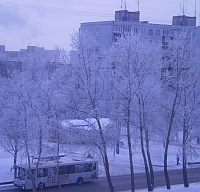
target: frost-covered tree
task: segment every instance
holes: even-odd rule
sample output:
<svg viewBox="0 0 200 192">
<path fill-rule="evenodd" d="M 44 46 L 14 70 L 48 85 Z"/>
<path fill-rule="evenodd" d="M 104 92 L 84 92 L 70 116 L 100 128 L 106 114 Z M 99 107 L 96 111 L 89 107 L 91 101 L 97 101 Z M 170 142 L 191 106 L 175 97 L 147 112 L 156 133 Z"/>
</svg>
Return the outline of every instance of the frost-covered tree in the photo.
<svg viewBox="0 0 200 192">
<path fill-rule="evenodd" d="M 112 46 L 110 54 L 110 58 L 112 65 L 112 78 L 110 79 L 113 84 L 113 97 L 115 101 L 114 110 L 116 107 L 119 118 L 123 120 L 126 128 L 128 142 L 131 177 L 131 187 L 133 192 L 135 190 L 134 181 L 134 175 L 132 147 L 133 126 L 135 130 L 139 130 L 139 136 L 141 143 L 142 154 L 144 162 L 147 181 L 148 189 L 150 191 L 152 191 L 154 186 L 154 176 L 152 163 L 150 151 L 150 131 L 153 127 L 153 125 L 148 123 L 151 118 L 151 114 L 149 108 L 153 106 L 152 101 L 151 95 L 153 91 L 155 91 L 156 80 L 158 72 L 159 53 L 156 45 L 146 40 L 141 39 L 136 36 L 132 37 L 124 37 L 119 39 L 119 41 Z"/>
<path fill-rule="evenodd" d="M 76 34 L 72 37 L 72 41 L 73 47 L 77 50 L 71 53 L 71 77 L 70 81 L 73 87 L 71 94 L 72 100 L 74 104 L 74 108 L 80 116 L 82 118 L 90 118 L 95 119 L 96 124 L 95 128 L 100 142 L 95 143 L 95 137 L 93 140 L 93 144 L 98 146 L 98 148 L 102 156 L 103 162 L 108 183 L 111 192 L 113 192 L 114 188 L 111 180 L 107 150 L 107 143 L 105 135 L 104 128 L 101 121 L 101 118 L 108 114 L 106 110 L 108 108 L 107 104 L 109 104 L 110 98 L 108 87 L 109 86 L 106 80 L 105 75 L 108 70 L 102 57 L 102 47 L 100 47 L 97 41 L 88 34 Z"/>
<path fill-rule="evenodd" d="M 40 87 L 40 83 L 39 79 L 33 79 L 29 72 L 24 72 L 22 73 L 14 73 L 10 78 L 4 79 L 5 84 L 4 91 L 4 101 L 3 99 L 4 106 L 4 110 L 3 114 L 7 114 L 5 121 L 16 123 L 16 127 L 14 126 L 9 126 L 14 129 L 10 130 L 10 131 L 15 139 L 19 139 L 20 146 L 23 146 L 24 153 L 24 157 L 28 161 L 30 179 L 32 180 L 33 184 L 33 191 L 35 191 L 37 186 L 35 186 L 35 180 L 37 172 L 31 172 L 31 166 L 32 162 L 31 157 L 35 156 L 37 160 L 36 163 L 36 171 L 40 162 L 40 158 L 42 154 L 44 136 L 46 135 L 45 131 L 46 125 L 45 105 L 46 101 Z M 11 119 L 8 115 L 13 115 Z M 7 137 L 11 137 L 10 133 Z M 17 133 L 14 135 L 12 134 Z"/>
<path fill-rule="evenodd" d="M 61 144 L 66 141 L 66 137 L 62 136 L 64 131 L 62 126 L 62 122 L 70 117 L 67 116 L 70 112 L 69 104 L 70 106 L 70 101 L 68 89 L 68 85 L 67 80 L 68 82 L 67 70 L 65 66 L 59 66 L 51 75 L 51 76 L 46 79 L 45 83 L 43 83 L 42 89 L 46 98 L 46 103 L 47 107 L 46 110 L 46 114 L 48 119 L 48 123 L 47 124 L 50 135 L 49 139 L 53 141 L 56 145 L 54 150 L 52 151 L 52 155 L 58 157 L 56 158 L 57 166 L 57 173 L 59 173 L 59 157 L 61 150 Z M 57 178 L 59 189 L 60 191 L 61 187 L 61 186 L 59 174 L 57 174 Z"/>
<path fill-rule="evenodd" d="M 181 146 L 182 150 L 183 176 L 184 186 L 188 188 L 189 184 L 187 174 L 187 169 L 188 157 L 190 153 L 192 134 L 195 130 L 199 125 L 199 114 L 200 116 L 199 109 L 200 102 L 199 93 L 199 88 L 200 78 L 199 80 L 200 70 L 198 61 L 199 59 L 199 52 L 197 48 L 190 38 L 189 34 L 185 34 L 176 38 L 179 43 L 177 47 L 179 47 L 179 58 L 178 58 L 180 65 L 181 69 L 180 73 L 181 77 L 180 81 L 181 91 L 181 100 L 179 114 L 180 122 L 180 126 L 182 129 L 182 141 Z"/>
<path fill-rule="evenodd" d="M 1 83 L 1 89 L 2 93 L 0 97 L 1 103 L 1 115 L 0 120 L 1 128 L 0 126 L 1 134 L 1 135 L 5 137 L 4 141 L 1 141 L 1 143 L 6 151 L 13 155 L 13 162 L 14 176 L 16 173 L 16 166 L 18 162 L 18 154 L 23 147 L 21 140 L 23 137 L 23 135 L 21 131 L 21 126 L 19 118 L 19 113 L 16 108 L 15 103 L 14 101 L 12 105 L 8 105 L 7 101 L 9 100 L 10 102 L 13 99 L 12 96 L 6 94 L 9 94 L 9 92 L 7 92 L 5 88 L 6 84 L 4 80 Z"/>
<path fill-rule="evenodd" d="M 176 129 L 177 125 L 182 128 L 183 135 L 182 142 L 183 175 L 184 184 L 185 188 L 189 186 L 187 175 L 187 171 L 186 167 L 187 163 L 187 155 L 186 151 L 188 142 L 191 129 L 195 124 L 197 115 L 193 116 L 195 110 L 194 106 L 199 105 L 198 97 L 196 95 L 199 72 L 199 68 L 197 64 L 197 60 L 196 47 L 192 42 L 191 35 L 189 31 L 176 31 L 173 37 L 169 38 L 167 41 L 166 46 L 163 47 L 163 66 L 161 75 L 163 82 L 164 93 L 166 93 L 164 99 L 169 103 L 163 102 L 162 104 L 165 109 L 167 113 L 167 117 L 166 121 L 168 127 L 166 135 L 165 147 L 164 158 L 164 169 L 167 188 L 170 189 L 170 183 L 167 166 L 168 149 L 172 138 L 173 137 L 172 132 L 181 131 Z"/>
</svg>

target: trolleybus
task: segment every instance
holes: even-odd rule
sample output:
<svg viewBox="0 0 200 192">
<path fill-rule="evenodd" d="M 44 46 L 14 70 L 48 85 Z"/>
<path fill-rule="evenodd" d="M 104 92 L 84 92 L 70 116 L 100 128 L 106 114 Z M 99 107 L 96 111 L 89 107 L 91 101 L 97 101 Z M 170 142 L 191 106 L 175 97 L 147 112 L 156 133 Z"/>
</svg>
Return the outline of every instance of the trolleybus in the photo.
<svg viewBox="0 0 200 192">
<path fill-rule="evenodd" d="M 35 181 L 36 188 L 40 189 L 45 187 L 49 187 L 58 185 L 58 180 L 59 178 L 60 182 L 61 185 L 70 184 L 74 183 L 81 184 L 84 182 L 89 181 L 93 179 L 98 179 L 98 162 L 90 159 L 91 160 L 81 161 L 76 161 L 64 163 L 59 163 L 59 167 L 58 168 L 55 162 L 47 162 L 40 164 L 36 171 L 36 164 L 31 164 L 31 168 L 29 168 L 28 164 L 21 165 L 17 165 L 14 177 L 14 186 L 21 188 L 25 190 L 28 190 L 33 188 L 33 183 L 30 176 L 30 172 L 32 173 L 31 174 L 36 176 Z"/>
</svg>

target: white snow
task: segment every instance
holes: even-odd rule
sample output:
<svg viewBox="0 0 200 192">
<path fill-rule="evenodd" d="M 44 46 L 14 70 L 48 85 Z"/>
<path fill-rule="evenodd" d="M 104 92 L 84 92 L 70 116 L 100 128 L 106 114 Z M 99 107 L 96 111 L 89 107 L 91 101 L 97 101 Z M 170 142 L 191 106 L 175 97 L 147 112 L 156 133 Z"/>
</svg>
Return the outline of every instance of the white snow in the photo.
<svg viewBox="0 0 200 192">
<path fill-rule="evenodd" d="M 0 147 L 0 167 L 1 171 L 0 178 L 0 182 L 7 181 L 12 181 L 13 179 L 13 171 L 12 173 L 11 168 L 13 164 L 13 156 L 7 152 L 5 151 L 3 147 Z"/>
<path fill-rule="evenodd" d="M 179 192 L 177 191 L 186 192 L 199 192 L 200 190 L 200 183 L 192 183 L 194 184 L 189 184 L 191 185 L 187 188 L 184 188 L 183 185 L 172 185 L 170 190 L 166 189 L 166 187 L 159 187 L 154 189 L 154 192 Z M 139 189 L 141 190 L 136 190 L 136 192 L 147 192 L 147 189 Z M 132 192 L 129 190 L 127 191 L 123 191 L 124 192 Z M 122 192 L 122 191 L 118 191 L 118 192 Z"/>
</svg>

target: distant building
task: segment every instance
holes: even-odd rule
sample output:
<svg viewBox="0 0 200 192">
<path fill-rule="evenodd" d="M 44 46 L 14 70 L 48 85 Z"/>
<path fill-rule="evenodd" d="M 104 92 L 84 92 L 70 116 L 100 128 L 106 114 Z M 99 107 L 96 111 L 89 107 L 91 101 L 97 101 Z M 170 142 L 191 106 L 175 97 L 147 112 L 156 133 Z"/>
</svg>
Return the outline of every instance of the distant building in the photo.
<svg viewBox="0 0 200 192">
<path fill-rule="evenodd" d="M 94 54 L 99 57 L 99 61 L 103 61 L 105 57 L 104 52 L 101 51 L 101 45 L 106 48 L 108 48 L 114 43 L 122 36 L 132 36 L 136 35 L 142 39 L 146 39 L 153 42 L 153 41 L 163 48 L 167 48 L 169 40 L 174 38 L 173 37 L 181 32 L 186 32 L 189 38 L 195 43 L 197 47 L 200 47 L 200 27 L 196 25 L 196 17 L 190 17 L 185 15 L 175 16 L 172 19 L 172 25 L 160 24 L 153 24 L 146 21 L 140 21 L 140 11 L 132 12 L 125 10 L 121 10 L 119 11 L 115 11 L 115 21 L 86 22 L 82 23 L 81 22 L 79 30 L 80 34 L 88 34 L 94 37 L 98 42 L 100 46 L 98 47 L 93 47 L 94 50 L 85 50 L 90 54 Z M 110 102 L 112 95 L 111 91 L 112 89 L 112 85 L 107 84 L 108 87 L 104 89 L 104 95 L 102 95 L 101 100 L 105 103 L 104 108 L 105 109 L 101 111 L 106 111 L 104 115 L 106 117 L 107 114 L 109 114 L 111 107 Z M 160 74 L 161 80 L 165 81 L 166 77 L 173 76 L 174 74 L 173 68 L 167 67 L 161 69 Z M 76 62 L 81 62 L 82 60 L 80 52 L 77 50 L 72 50 L 70 54 L 70 59 L 72 64 Z M 77 81 L 77 90 L 80 90 L 79 95 L 80 100 L 82 97 L 81 89 L 78 89 L 82 86 L 80 82 Z M 112 67 L 109 69 L 102 69 L 102 74 L 104 73 L 108 74 L 112 72 Z"/>
<path fill-rule="evenodd" d="M 22 71 L 22 62 L 20 61 L 0 61 L 0 73 L 2 77 L 9 77 L 10 75 L 11 74 L 15 71 Z"/>
<path fill-rule="evenodd" d="M 129 36 L 137 35 L 143 39 L 147 39 L 150 41 L 154 41 L 164 48 L 167 47 L 169 39 L 173 38 L 177 34 L 184 31 L 197 47 L 200 47 L 200 27 L 196 25 L 196 17 L 190 17 L 185 15 L 175 16 L 172 19 L 172 25 L 158 24 L 152 24 L 147 21 L 140 21 L 140 12 L 138 11 L 134 12 L 130 12 L 126 10 L 115 11 L 115 20 L 113 21 L 89 22 L 81 23 L 80 30 L 79 28 L 80 33 L 91 34 L 99 43 L 101 45 L 108 48 L 122 36 L 131 35 Z M 161 72 L 161 78 L 164 78 L 164 75 L 170 74 L 172 72 L 167 69 L 163 69 Z M 73 54 L 73 58 L 77 57 L 74 52 Z M 101 53 L 100 51 L 97 52 Z M 99 48 L 94 48 L 97 49 Z"/>
<path fill-rule="evenodd" d="M 45 50 L 44 47 L 31 46 L 27 46 L 27 49 L 20 49 L 20 51 L 6 51 L 5 49 L 5 45 L 0 45 L 0 75 L 3 77 L 7 77 L 14 71 L 25 71 L 30 69 L 30 67 L 34 67 L 36 66 L 40 67 L 44 70 L 48 70 L 48 72 L 50 72 L 55 69 L 54 68 L 55 63 L 56 63 L 60 62 L 60 58 L 59 53 L 55 50 Z"/>
<path fill-rule="evenodd" d="M 196 26 L 196 17 L 190 17 L 183 15 L 179 16 L 174 16 L 173 19 L 172 25 L 181 26 Z"/>
<path fill-rule="evenodd" d="M 190 31 L 191 37 L 193 39 L 198 43 L 198 46 L 200 46 L 200 27 L 196 27 L 196 17 L 191 17 L 183 15 L 179 16 L 174 16 L 172 20 L 172 25 L 158 24 L 152 24 L 147 21 L 140 21 L 140 12 L 138 11 L 134 12 L 130 12 L 126 10 L 115 11 L 115 20 L 113 21 L 89 22 L 81 23 L 80 29 L 80 33 L 89 33 L 93 35 L 97 39 L 101 45 L 106 46 L 111 46 L 113 42 L 117 41 L 117 38 L 123 35 L 138 35 L 142 37 L 142 38 L 146 38 L 152 40 L 163 42 L 166 36 L 173 36 L 176 31 Z"/>
</svg>

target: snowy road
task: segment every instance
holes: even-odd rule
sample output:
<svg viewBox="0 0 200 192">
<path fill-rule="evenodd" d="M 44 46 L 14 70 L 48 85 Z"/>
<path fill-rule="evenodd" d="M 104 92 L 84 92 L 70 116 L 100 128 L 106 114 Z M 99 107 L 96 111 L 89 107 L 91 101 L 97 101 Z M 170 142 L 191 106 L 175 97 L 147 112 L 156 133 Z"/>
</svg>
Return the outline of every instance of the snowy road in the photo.
<svg viewBox="0 0 200 192">
<path fill-rule="evenodd" d="M 100 192 L 104 191 L 105 192 L 109 191 L 107 183 L 106 178 L 102 177 L 95 181 L 87 183 L 85 183 L 82 185 L 69 185 L 62 187 L 62 191 L 75 192 L 91 191 Z M 121 176 L 113 176 L 112 178 L 113 184 L 115 188 L 116 191 L 129 190 L 130 188 L 130 176 L 128 175 L 125 175 Z M 170 170 L 169 173 L 172 186 L 173 185 L 177 184 L 181 184 L 183 183 L 181 170 Z M 188 170 L 188 174 L 189 182 L 192 183 L 199 182 L 200 180 L 200 168 L 193 168 Z M 139 189 L 146 188 L 146 181 L 145 174 L 143 173 L 137 173 L 139 174 L 135 174 L 135 183 L 136 189 Z M 161 172 L 155 172 L 155 186 L 165 186 L 164 174 L 163 171 Z M 56 192 L 59 190 L 56 188 L 49 188 L 42 191 L 51 192 Z M 6 192 L 16 192 L 21 190 L 15 189 L 11 190 L 7 190 Z"/>
</svg>

